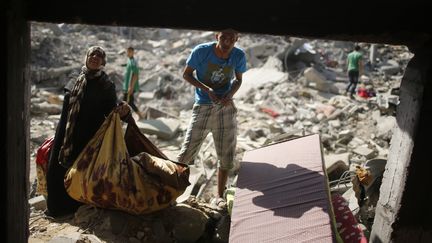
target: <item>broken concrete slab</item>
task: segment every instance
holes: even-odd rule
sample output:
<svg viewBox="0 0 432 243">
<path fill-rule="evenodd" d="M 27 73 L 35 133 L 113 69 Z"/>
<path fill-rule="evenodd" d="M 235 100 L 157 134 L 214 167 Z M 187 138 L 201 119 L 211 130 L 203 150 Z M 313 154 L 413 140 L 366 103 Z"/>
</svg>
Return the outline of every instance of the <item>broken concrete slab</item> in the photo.
<svg viewBox="0 0 432 243">
<path fill-rule="evenodd" d="M 150 106 L 145 106 L 142 112 L 144 115 L 145 119 L 149 120 L 154 119 L 160 118 L 161 117 L 170 118 L 179 119 L 177 116 L 161 110 Z"/>
<path fill-rule="evenodd" d="M 328 120 L 328 124 L 332 127 L 335 128 L 339 128 L 341 127 L 341 123 L 340 120 L 330 120 L 329 122 Z"/>
<path fill-rule="evenodd" d="M 385 157 L 389 156 L 388 155 L 388 149 L 384 149 L 383 147 L 379 145 L 374 141 L 371 139 L 367 141 L 374 146 L 375 146 L 375 148 L 378 152 L 378 156 Z"/>
<path fill-rule="evenodd" d="M 316 69 L 312 67 L 310 67 L 304 70 L 304 75 L 306 79 L 310 82 L 317 83 L 322 83 L 326 82 L 326 77 Z"/>
<path fill-rule="evenodd" d="M 367 159 L 370 159 L 376 156 L 376 151 L 375 151 L 364 146 L 362 146 L 355 148 L 353 151 L 353 153 L 355 153 L 359 155 L 363 156 Z"/>
<path fill-rule="evenodd" d="M 81 233 L 77 232 L 73 232 L 65 235 L 61 235 L 53 237 L 49 242 L 50 243 L 77 243 L 81 242 Z"/>
<path fill-rule="evenodd" d="M 236 93 L 236 97 L 243 97 L 248 96 L 251 89 L 256 89 L 265 84 L 272 83 L 277 83 L 284 82 L 288 80 L 288 73 L 279 71 L 275 68 L 253 68 L 246 71 L 243 75 L 243 80 L 242 84 L 239 89 Z"/>
<path fill-rule="evenodd" d="M 142 91 L 144 92 L 140 92 L 138 96 L 138 99 L 143 102 L 149 101 L 153 99 L 154 99 L 155 95 L 155 92 L 147 91 Z"/>
<path fill-rule="evenodd" d="M 353 136 L 353 132 L 351 131 L 352 130 L 346 129 L 344 130 L 343 130 L 339 132 L 337 137 L 339 138 L 337 139 L 349 137 L 352 138 Z"/>
<path fill-rule="evenodd" d="M 353 134 L 350 130 L 345 130 L 340 132 L 339 132 L 337 136 L 337 140 L 335 144 L 336 145 L 347 145 L 352 139 L 354 135 Z"/>
<path fill-rule="evenodd" d="M 310 68 L 305 69 L 304 74 L 305 77 L 308 81 L 308 86 L 323 92 L 338 94 L 340 93 L 340 89 L 338 86 L 337 87 L 333 81 L 328 81 L 325 75 L 321 73 L 316 69 L 312 67 L 308 67 Z"/>
<path fill-rule="evenodd" d="M 376 129 L 377 133 L 377 137 L 383 139 L 389 140 L 389 138 L 391 138 L 393 128 L 396 126 L 396 118 L 393 116 L 382 116 L 377 119 L 377 124 Z"/>
<path fill-rule="evenodd" d="M 33 82 L 38 83 L 47 80 L 54 79 L 58 78 L 62 76 L 66 76 L 70 73 L 74 71 L 80 70 L 80 66 L 78 65 L 75 65 L 71 66 L 67 66 L 55 68 L 48 68 L 34 67 L 32 66 L 31 74 L 31 78 Z"/>
<path fill-rule="evenodd" d="M 398 73 L 401 69 L 399 65 L 396 61 L 392 60 L 388 60 L 387 62 L 379 67 L 379 71 L 387 75 L 394 75 Z"/>
<path fill-rule="evenodd" d="M 142 132 L 146 134 L 155 135 L 159 138 L 167 140 L 174 138 L 179 130 L 180 126 L 180 121 L 176 119 L 160 117 L 160 118 L 149 120 L 138 121 L 136 122 L 138 127 Z"/>
<path fill-rule="evenodd" d="M 30 113 L 37 114 L 45 113 L 49 115 L 53 115 L 60 114 L 61 112 L 62 106 L 57 104 L 51 104 L 47 102 L 43 102 L 41 103 L 33 103 L 32 102 L 30 110 L 32 112 Z"/>
<path fill-rule="evenodd" d="M 257 67 L 262 66 L 263 61 L 259 58 L 265 56 L 273 57 L 276 53 L 278 50 L 278 45 L 270 43 L 262 42 L 249 46 L 244 49 L 247 57 L 248 62 L 250 63 L 253 68 Z M 279 71 L 282 71 L 282 64 L 281 62 L 279 67 L 280 67 Z"/>
<path fill-rule="evenodd" d="M 41 195 L 30 199 L 29 200 L 29 205 L 30 207 L 34 207 L 37 210 L 41 210 L 41 211 L 45 210 L 47 206 L 45 197 Z"/>
<path fill-rule="evenodd" d="M 353 213 L 355 216 L 359 211 L 359 209 L 358 200 L 355 194 L 355 192 L 352 187 L 349 189 L 342 195 L 345 200 L 349 202 L 349 205 L 348 205 L 350 209 Z"/>
</svg>

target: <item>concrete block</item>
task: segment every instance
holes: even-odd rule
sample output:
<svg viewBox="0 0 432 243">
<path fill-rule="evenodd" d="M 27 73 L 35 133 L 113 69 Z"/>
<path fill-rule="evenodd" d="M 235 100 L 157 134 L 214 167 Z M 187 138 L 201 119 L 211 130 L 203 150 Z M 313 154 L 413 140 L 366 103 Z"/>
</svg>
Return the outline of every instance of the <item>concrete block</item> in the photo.
<svg viewBox="0 0 432 243">
<path fill-rule="evenodd" d="M 61 235 L 53 237 L 49 242 L 50 243 L 76 243 L 81 242 L 80 237 L 81 239 L 81 233 L 77 232 L 76 232 L 65 235 Z"/>
<path fill-rule="evenodd" d="M 41 195 L 30 199 L 29 198 L 29 203 L 30 207 L 34 207 L 37 210 L 42 210 L 42 211 L 46 209 L 47 205 L 46 206 L 46 201 L 44 196 Z"/>
<path fill-rule="evenodd" d="M 146 134 L 155 135 L 159 138 L 168 140 L 174 138 L 178 131 L 180 126 L 180 121 L 176 119 L 168 118 L 162 118 L 162 117 L 157 119 L 151 120 L 146 120 L 137 122 L 137 125 L 142 132 Z"/>
<path fill-rule="evenodd" d="M 361 147 L 357 147 L 353 152 L 355 153 L 363 156 L 367 158 L 365 159 L 370 159 L 374 157 L 376 153 L 375 151 L 366 147 L 362 146 Z"/>
<path fill-rule="evenodd" d="M 288 73 L 282 72 L 276 69 L 266 68 L 254 68 L 250 69 L 243 74 L 243 80 L 242 84 L 239 89 L 236 93 L 235 97 L 246 97 L 251 94 L 249 93 L 251 89 L 260 87 L 265 84 L 272 83 L 279 83 L 288 80 Z"/>
</svg>

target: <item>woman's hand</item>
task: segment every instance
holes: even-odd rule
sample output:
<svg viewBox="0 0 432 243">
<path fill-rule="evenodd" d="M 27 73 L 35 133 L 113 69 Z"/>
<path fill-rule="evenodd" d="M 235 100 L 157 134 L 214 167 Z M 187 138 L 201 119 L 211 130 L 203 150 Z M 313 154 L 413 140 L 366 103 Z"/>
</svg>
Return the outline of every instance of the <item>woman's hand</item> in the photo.
<svg viewBox="0 0 432 243">
<path fill-rule="evenodd" d="M 121 119 L 122 119 L 129 115 L 131 111 L 131 109 L 129 105 L 124 101 L 122 101 L 122 102 L 118 104 L 118 106 L 114 108 L 114 111 L 118 113 L 119 114 Z"/>
</svg>

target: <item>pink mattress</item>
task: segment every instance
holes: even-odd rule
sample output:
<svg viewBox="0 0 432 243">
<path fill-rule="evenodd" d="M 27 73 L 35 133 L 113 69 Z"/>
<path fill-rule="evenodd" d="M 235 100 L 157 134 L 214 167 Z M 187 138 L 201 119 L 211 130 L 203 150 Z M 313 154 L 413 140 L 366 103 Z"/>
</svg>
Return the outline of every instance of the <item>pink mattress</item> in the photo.
<svg viewBox="0 0 432 243">
<path fill-rule="evenodd" d="M 247 243 L 252 242 L 321 242 L 335 242 L 334 224 L 328 185 L 324 168 L 319 135 L 315 134 L 245 152 L 239 172 L 231 220 L 229 242 Z"/>
</svg>

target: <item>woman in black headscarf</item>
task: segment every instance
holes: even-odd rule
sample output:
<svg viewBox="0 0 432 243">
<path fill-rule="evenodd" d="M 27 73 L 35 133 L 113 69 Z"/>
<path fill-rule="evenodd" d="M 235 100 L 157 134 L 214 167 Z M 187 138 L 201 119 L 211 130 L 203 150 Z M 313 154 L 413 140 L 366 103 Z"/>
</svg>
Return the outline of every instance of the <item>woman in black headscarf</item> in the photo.
<svg viewBox="0 0 432 243">
<path fill-rule="evenodd" d="M 58 126 L 56 131 L 53 148 L 49 160 L 47 175 L 47 209 L 46 214 L 54 217 L 69 214 L 75 212 L 82 203 L 73 199 L 68 195 L 64 186 L 64 177 L 66 172 L 102 124 L 104 120 L 114 108 L 119 112 L 120 117 L 125 118 L 130 114 L 130 107 L 124 102 L 118 102 L 114 84 L 109 78 L 103 69 L 106 63 L 106 55 L 104 49 L 98 46 L 92 46 L 87 50 L 85 58 L 85 65 L 82 67 L 81 72 L 77 78 L 66 85 L 63 108 Z"/>
</svg>

